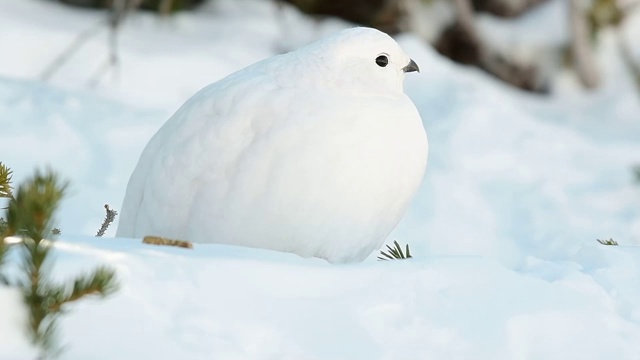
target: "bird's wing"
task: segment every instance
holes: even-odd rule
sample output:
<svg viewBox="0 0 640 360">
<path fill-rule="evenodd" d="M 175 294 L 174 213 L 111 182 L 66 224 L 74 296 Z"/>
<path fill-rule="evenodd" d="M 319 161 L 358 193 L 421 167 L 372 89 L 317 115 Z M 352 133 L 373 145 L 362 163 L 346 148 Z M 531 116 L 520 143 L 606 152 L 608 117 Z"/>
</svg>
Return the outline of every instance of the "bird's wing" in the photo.
<svg viewBox="0 0 640 360">
<path fill-rule="evenodd" d="M 268 69 L 261 71 L 244 71 L 204 88 L 185 103 L 159 130 L 147 144 L 129 181 L 116 235 L 120 237 L 141 237 L 147 235 L 160 234 L 179 238 L 185 236 L 185 227 L 190 217 L 191 205 L 205 183 L 222 201 L 231 176 L 237 171 L 234 167 L 239 157 L 260 131 L 266 131 L 269 125 L 268 108 L 274 106 L 273 93 L 278 91 L 279 85 L 270 75 Z"/>
</svg>

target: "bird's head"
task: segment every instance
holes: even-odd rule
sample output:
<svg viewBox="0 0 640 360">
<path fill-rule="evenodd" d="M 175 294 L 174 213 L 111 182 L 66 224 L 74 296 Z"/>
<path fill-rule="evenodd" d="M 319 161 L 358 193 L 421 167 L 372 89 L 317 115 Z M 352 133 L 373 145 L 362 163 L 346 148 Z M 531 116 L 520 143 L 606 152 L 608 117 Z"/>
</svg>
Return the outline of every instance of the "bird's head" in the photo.
<svg viewBox="0 0 640 360">
<path fill-rule="evenodd" d="M 318 74 L 328 85 L 338 88 L 343 87 L 352 91 L 361 91 L 366 93 L 387 94 L 403 92 L 403 82 L 405 74 L 411 72 L 419 72 L 418 66 L 389 35 L 375 29 L 362 27 L 357 27 L 341 31 L 308 46 L 303 52 L 303 56 L 313 63 L 313 67 L 320 70 Z"/>
</svg>

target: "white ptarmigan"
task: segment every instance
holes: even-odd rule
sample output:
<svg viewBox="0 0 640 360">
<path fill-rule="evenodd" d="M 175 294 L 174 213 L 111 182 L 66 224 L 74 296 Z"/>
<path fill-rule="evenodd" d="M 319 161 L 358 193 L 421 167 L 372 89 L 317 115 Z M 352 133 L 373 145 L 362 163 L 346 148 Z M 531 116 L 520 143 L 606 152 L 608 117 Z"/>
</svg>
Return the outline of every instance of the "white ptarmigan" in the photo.
<svg viewBox="0 0 640 360">
<path fill-rule="evenodd" d="M 289 252 L 305 257 L 318 257 L 333 263 L 360 262 L 381 246 L 403 215 L 423 178 L 427 162 L 428 142 L 418 110 L 403 91 L 404 75 L 419 68 L 391 37 L 375 29 L 358 27 L 342 31 L 292 52 L 266 59 L 234 73 L 204 88 L 187 101 L 159 130 L 147 144 L 129 181 L 116 236 L 133 238 L 153 235 L 205 243 L 230 244 Z"/>
</svg>

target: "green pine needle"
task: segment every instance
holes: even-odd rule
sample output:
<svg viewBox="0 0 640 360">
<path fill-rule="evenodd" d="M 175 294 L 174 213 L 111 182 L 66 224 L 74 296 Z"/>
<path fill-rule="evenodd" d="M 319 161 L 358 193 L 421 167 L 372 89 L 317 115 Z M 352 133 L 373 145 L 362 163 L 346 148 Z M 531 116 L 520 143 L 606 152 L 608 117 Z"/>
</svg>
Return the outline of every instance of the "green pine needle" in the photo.
<svg viewBox="0 0 640 360">
<path fill-rule="evenodd" d="M 11 186 L 12 176 L 12 172 L 7 166 L 0 162 L 0 198 L 12 198 L 12 190 Z"/>
<path fill-rule="evenodd" d="M 614 240 L 610 238 L 611 239 L 606 240 L 602 240 L 598 239 L 597 240 L 600 244 L 610 246 L 616 246 L 620 245 Z"/>
<path fill-rule="evenodd" d="M 407 259 L 412 257 L 410 253 L 409 245 L 407 244 L 404 251 L 397 241 L 394 240 L 394 246 L 386 245 L 387 251 L 381 250 L 377 260 L 385 260 L 383 261 L 390 260 L 403 259 Z"/>
<path fill-rule="evenodd" d="M 32 239 L 38 244 L 46 237 L 50 236 L 53 226 L 54 214 L 58 207 L 61 200 L 65 194 L 68 184 L 61 182 L 55 174 L 50 171 L 43 173 L 36 171 L 35 176 L 19 186 L 14 198 L 10 201 L 7 213 L 7 221 L 10 232 L 15 233 L 19 230 L 19 234 Z"/>
<path fill-rule="evenodd" d="M 105 297 L 112 294 L 117 291 L 118 287 L 114 269 L 102 266 L 94 270 L 92 273 L 79 276 L 73 281 L 73 285 L 70 290 L 65 286 L 59 286 L 52 290 L 50 294 L 52 300 L 50 308 L 51 312 L 60 312 L 66 304 L 79 300 L 85 297 L 92 296 Z"/>
</svg>

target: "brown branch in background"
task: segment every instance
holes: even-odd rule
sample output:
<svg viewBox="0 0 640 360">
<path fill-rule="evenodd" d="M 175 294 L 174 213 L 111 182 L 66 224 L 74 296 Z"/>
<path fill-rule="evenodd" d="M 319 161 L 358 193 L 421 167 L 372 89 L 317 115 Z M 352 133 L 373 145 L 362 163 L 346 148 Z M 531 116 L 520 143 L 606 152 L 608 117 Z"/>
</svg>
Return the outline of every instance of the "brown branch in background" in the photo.
<svg viewBox="0 0 640 360">
<path fill-rule="evenodd" d="M 456 19 L 454 23 L 444 30 L 437 42 L 435 43 L 435 47 L 440 53 L 453 60 L 462 64 L 475 65 L 479 64 L 485 56 L 486 50 L 478 36 L 473 11 L 469 0 L 453 0 L 453 4 L 456 12 Z"/>
<path fill-rule="evenodd" d="M 158 12 L 159 12 L 161 16 L 167 16 L 171 13 L 173 6 L 174 0 L 160 0 L 160 2 L 158 6 Z"/>
<path fill-rule="evenodd" d="M 401 32 L 405 32 L 414 33 L 418 35 L 422 34 L 423 25 L 425 18 L 423 10 L 425 5 L 424 6 L 423 0 L 403 0 L 398 2 L 398 8 L 401 15 L 399 20 L 398 27 Z"/>
<path fill-rule="evenodd" d="M 282 0 L 296 6 L 303 12 L 310 14 L 324 16 L 336 16 L 345 20 L 367 26 L 376 28 L 391 34 L 399 33 L 398 21 L 401 16 L 399 5 L 398 7 L 399 0 Z"/>
<path fill-rule="evenodd" d="M 503 81 L 522 89 L 537 92 L 547 92 L 547 86 L 538 75 L 538 72 L 534 65 L 520 64 L 495 50 L 490 48 L 481 36 L 476 24 L 474 11 L 470 0 L 452 0 L 457 16 L 456 22 L 443 32 L 435 45 L 436 49 L 442 54 L 457 62 L 470 65 L 475 65 Z"/>
<path fill-rule="evenodd" d="M 468 33 L 468 36 L 475 42 L 480 43 L 480 39 L 478 38 L 478 34 L 475 22 L 475 17 L 473 8 L 469 0 L 453 0 L 454 5 L 457 13 L 458 18 L 458 22 L 462 30 Z"/>
<path fill-rule="evenodd" d="M 624 4 L 619 0 L 594 0 L 586 11 L 588 15 L 586 16 L 589 26 L 590 40 L 595 41 L 600 31 L 605 28 L 612 28 L 615 33 L 618 50 L 618 54 L 632 77 L 639 93 L 640 93 L 640 62 L 636 59 L 630 47 L 624 32 L 626 20 L 632 12 L 636 10 L 640 4 L 640 1 Z"/>
<path fill-rule="evenodd" d="M 109 35 L 109 56 L 103 63 L 96 71 L 89 82 L 88 81 L 88 86 L 92 88 L 97 86 L 103 76 L 112 68 L 117 69 L 119 64 L 119 58 L 118 54 L 117 29 L 110 28 Z"/>
<path fill-rule="evenodd" d="M 522 0 L 518 1 L 502 0 L 472 0 L 473 8 L 479 12 L 487 12 L 500 17 L 510 18 L 517 17 L 525 13 L 532 8 L 549 0 Z"/>
<path fill-rule="evenodd" d="M 95 74 L 89 82 L 89 86 L 93 87 L 99 82 L 100 78 L 112 68 L 116 68 L 119 64 L 119 60 L 117 36 L 121 26 L 126 17 L 142 5 L 143 0 L 114 0 L 105 19 L 101 19 L 92 27 L 80 33 L 63 52 L 58 55 L 45 69 L 40 76 L 43 81 L 47 81 L 67 63 L 73 56 L 77 52 L 81 49 L 83 45 L 96 36 L 103 28 L 106 25 L 109 31 L 109 37 L 108 41 L 109 55 L 107 60 L 98 69 Z"/>
<path fill-rule="evenodd" d="M 88 41 L 99 33 L 105 23 L 105 19 L 102 19 L 92 27 L 80 33 L 68 47 L 61 53 L 45 68 L 40 77 L 44 81 L 49 80 L 64 64 L 68 62 L 71 57 Z"/>
<path fill-rule="evenodd" d="M 630 47 L 624 36 L 622 29 L 619 27 L 617 30 L 617 40 L 620 53 L 623 61 L 627 67 L 632 76 L 638 92 L 640 93 L 640 62 L 635 60 Z"/>
<path fill-rule="evenodd" d="M 626 16 L 627 15 L 636 10 L 640 8 L 640 1 L 635 1 L 627 4 L 623 4 L 623 5 L 619 7 L 621 12 Z"/>
<path fill-rule="evenodd" d="M 625 21 L 633 11 L 637 10 L 640 5 L 640 1 L 636 1 L 628 4 L 622 7 L 616 2 L 616 6 L 618 21 L 614 24 L 616 28 L 617 42 L 619 51 L 621 58 L 632 76 L 638 92 L 640 95 L 640 61 L 636 59 L 626 38 L 624 32 L 624 27 Z M 640 173 L 640 169 L 637 169 L 639 175 Z"/>
<path fill-rule="evenodd" d="M 108 17 L 109 33 L 108 48 L 109 46 L 109 55 L 106 61 L 100 66 L 92 77 L 88 84 L 91 87 L 95 87 L 100 81 L 103 76 L 111 69 L 117 69 L 119 64 L 118 41 L 118 35 L 122 24 L 128 15 L 142 6 L 143 0 L 114 0 L 111 5 Z"/>
<path fill-rule="evenodd" d="M 109 17 L 109 21 L 110 27 L 114 29 L 118 29 L 123 22 L 126 17 L 132 12 L 139 8 L 142 4 L 144 0 L 113 0 L 112 4 L 110 8 Z"/>
<path fill-rule="evenodd" d="M 582 6 L 581 0 L 569 0 L 569 5 L 570 9 L 569 13 L 570 19 L 569 23 L 572 37 L 570 47 L 574 67 L 581 82 L 586 88 L 594 88 L 598 86 L 600 82 L 600 78 L 598 72 L 594 54 L 591 43 L 591 39 L 586 14 Z"/>
<path fill-rule="evenodd" d="M 105 233 L 110 225 L 115 219 L 116 215 L 118 214 L 116 210 L 110 209 L 108 204 L 105 204 L 104 207 L 106 211 L 106 215 L 101 226 L 96 235 L 96 237 L 102 237 Z"/>
</svg>

